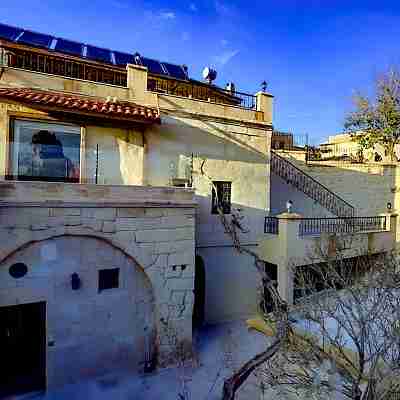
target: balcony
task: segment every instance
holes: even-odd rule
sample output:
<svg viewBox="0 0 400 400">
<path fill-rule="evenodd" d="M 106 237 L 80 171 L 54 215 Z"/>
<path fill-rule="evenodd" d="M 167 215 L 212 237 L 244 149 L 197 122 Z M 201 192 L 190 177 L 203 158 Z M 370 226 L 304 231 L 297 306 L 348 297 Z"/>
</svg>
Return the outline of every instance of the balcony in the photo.
<svg viewBox="0 0 400 400">
<path fill-rule="evenodd" d="M 29 71 L 36 72 L 94 82 L 109 84 L 123 87 L 127 87 L 127 71 L 121 68 L 110 66 L 104 66 L 81 60 L 48 54 L 44 52 L 31 51 L 30 49 L 2 46 L 3 55 L 0 59 L 0 65 Z"/>
<path fill-rule="evenodd" d="M 72 79 L 115 86 L 121 88 L 129 88 L 129 77 L 126 68 L 110 65 L 105 65 L 87 60 L 54 54 L 44 51 L 32 50 L 25 46 L 11 46 L 3 45 L 0 49 L 0 66 Z M 257 111 L 257 96 L 250 94 L 222 89 L 216 86 L 193 80 L 182 80 L 157 76 L 149 73 L 146 79 L 147 85 L 146 90 L 151 93 L 170 95 L 186 99 L 191 99 L 221 105 L 235 107 L 246 110 Z"/>
<path fill-rule="evenodd" d="M 319 236 L 323 234 L 350 234 L 374 232 L 381 232 L 386 231 L 387 221 L 388 216 L 384 215 L 383 216 L 363 217 L 359 217 L 307 218 L 301 218 L 299 226 L 299 237 L 312 236 Z M 271 234 L 279 234 L 279 218 L 275 217 L 265 217 L 264 232 Z"/>
<path fill-rule="evenodd" d="M 296 268 L 329 261 L 341 260 L 391 251 L 395 248 L 396 238 L 397 214 L 389 214 L 370 217 L 307 218 L 294 213 L 284 213 L 277 216 L 265 218 L 264 229 L 265 233 L 258 243 L 258 253 L 261 259 L 267 262 L 267 267 L 276 270 L 279 292 L 286 301 L 292 304 L 294 295 L 293 286 L 293 275 Z"/>
<path fill-rule="evenodd" d="M 265 235 L 260 242 L 260 255 L 267 261 L 279 265 L 283 260 L 297 266 L 321 262 L 321 250 L 325 255 L 340 252 L 342 257 L 347 258 L 369 253 L 377 253 L 390 250 L 395 246 L 395 236 L 396 216 L 391 214 L 368 217 L 308 218 L 304 218 L 296 214 L 289 214 L 285 213 L 278 216 L 265 218 L 264 229 Z"/>
<path fill-rule="evenodd" d="M 195 82 L 191 80 L 187 81 L 181 81 L 163 78 L 153 77 L 149 77 L 147 84 L 147 90 L 153 92 L 187 98 L 196 100 L 205 101 L 217 104 L 234 106 L 250 110 L 257 110 L 257 96 L 236 91 L 231 91 L 220 88 L 213 85 L 204 84 L 200 82 Z"/>
</svg>

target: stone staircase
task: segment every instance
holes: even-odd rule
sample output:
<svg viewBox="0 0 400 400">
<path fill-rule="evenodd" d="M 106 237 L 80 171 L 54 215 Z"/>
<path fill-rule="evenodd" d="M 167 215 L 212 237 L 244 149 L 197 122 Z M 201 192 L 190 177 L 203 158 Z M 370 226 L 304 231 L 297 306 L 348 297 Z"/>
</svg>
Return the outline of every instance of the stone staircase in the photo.
<svg viewBox="0 0 400 400">
<path fill-rule="evenodd" d="M 339 217 L 353 217 L 355 213 L 355 210 L 353 206 L 309 175 L 300 169 L 287 159 L 279 155 L 271 149 L 271 171 L 283 179 L 286 183 L 291 185 L 321 205 L 333 214 Z"/>
</svg>

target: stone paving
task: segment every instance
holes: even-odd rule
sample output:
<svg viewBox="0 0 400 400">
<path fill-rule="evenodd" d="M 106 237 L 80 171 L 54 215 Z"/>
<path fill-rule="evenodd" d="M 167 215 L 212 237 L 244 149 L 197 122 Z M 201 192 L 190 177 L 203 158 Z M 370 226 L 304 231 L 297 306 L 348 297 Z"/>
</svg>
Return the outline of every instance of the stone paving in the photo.
<svg viewBox="0 0 400 400">
<path fill-rule="evenodd" d="M 7 400 L 107 400 L 182 400 L 220 400 L 221 396 L 223 380 L 244 362 L 264 349 L 269 339 L 255 331 L 248 331 L 244 321 L 232 322 L 205 327 L 197 334 L 196 345 L 198 356 L 197 366 L 187 367 L 183 370 L 175 368 L 164 369 L 154 374 L 138 376 L 130 376 L 121 372 L 91 380 L 65 386 L 56 391 L 50 392 L 45 395 L 36 393 L 11 398 Z M 237 397 L 238 400 L 256 400 L 261 399 L 256 377 L 252 376 L 240 391 Z M 178 396 L 182 390 L 184 376 L 189 395 L 186 399 Z"/>
</svg>

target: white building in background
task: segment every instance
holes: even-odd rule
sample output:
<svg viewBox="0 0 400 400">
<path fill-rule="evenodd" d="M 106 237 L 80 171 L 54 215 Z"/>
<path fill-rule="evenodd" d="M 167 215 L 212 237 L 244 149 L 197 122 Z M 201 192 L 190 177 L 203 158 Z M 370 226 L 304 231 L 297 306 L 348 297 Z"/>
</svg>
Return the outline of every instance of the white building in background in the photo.
<svg viewBox="0 0 400 400">
<path fill-rule="evenodd" d="M 336 135 L 328 136 L 328 141 L 320 145 L 321 155 L 322 159 L 336 159 L 347 158 L 357 160 L 360 150 L 360 146 L 355 138 L 348 134 L 341 133 Z M 372 162 L 379 162 L 381 161 L 385 162 L 390 161 L 390 156 L 382 145 L 378 144 L 372 148 L 363 150 L 363 156 L 365 161 Z M 400 158 L 400 145 L 395 145 L 395 154 L 398 160 Z"/>
</svg>

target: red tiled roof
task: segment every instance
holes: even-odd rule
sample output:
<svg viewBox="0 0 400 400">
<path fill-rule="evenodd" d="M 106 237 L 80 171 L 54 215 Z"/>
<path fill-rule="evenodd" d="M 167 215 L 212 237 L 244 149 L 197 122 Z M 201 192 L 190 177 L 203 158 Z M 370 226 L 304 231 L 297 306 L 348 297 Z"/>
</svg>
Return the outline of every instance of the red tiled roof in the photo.
<svg viewBox="0 0 400 400">
<path fill-rule="evenodd" d="M 160 116 L 158 110 L 154 108 L 137 105 L 129 102 L 109 101 L 105 99 L 90 98 L 74 94 L 70 94 L 26 88 L 0 88 L 0 98 L 6 99 L 27 104 L 33 107 L 36 106 L 57 111 L 84 113 L 88 115 L 118 119 L 136 121 L 149 123 L 153 122 L 160 123 Z"/>
</svg>

